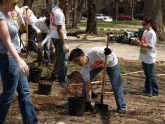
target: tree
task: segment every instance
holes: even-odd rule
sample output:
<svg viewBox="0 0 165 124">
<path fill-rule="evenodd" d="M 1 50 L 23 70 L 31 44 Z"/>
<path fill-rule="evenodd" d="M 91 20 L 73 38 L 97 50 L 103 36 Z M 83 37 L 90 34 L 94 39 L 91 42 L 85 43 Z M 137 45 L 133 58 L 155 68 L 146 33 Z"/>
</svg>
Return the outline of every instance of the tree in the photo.
<svg viewBox="0 0 165 124">
<path fill-rule="evenodd" d="M 96 1 L 94 0 L 89 0 L 88 3 L 88 16 L 87 23 L 86 32 L 92 34 L 97 34 L 96 25 L 97 27 L 96 14 Z"/>
<path fill-rule="evenodd" d="M 85 5 L 84 5 L 86 1 L 87 0 L 72 0 L 71 2 L 71 6 L 72 20 L 73 18 L 72 23 L 72 28 L 77 28 L 80 26 L 78 25 L 81 20 L 82 12 L 82 11 L 85 7 Z"/>
<path fill-rule="evenodd" d="M 115 0 L 115 21 L 117 21 L 118 13 L 118 0 Z"/>
<path fill-rule="evenodd" d="M 165 40 L 165 34 L 164 36 L 165 32 L 165 6 L 164 8 L 165 4 L 165 1 L 163 0 L 144 0 L 144 14 L 145 16 L 149 16 L 153 18 L 157 25 L 157 35 L 160 40 L 163 41 Z"/>
<path fill-rule="evenodd" d="M 28 6 L 31 10 L 31 8 L 33 4 L 34 0 L 24 0 L 23 2 L 23 6 Z"/>
</svg>

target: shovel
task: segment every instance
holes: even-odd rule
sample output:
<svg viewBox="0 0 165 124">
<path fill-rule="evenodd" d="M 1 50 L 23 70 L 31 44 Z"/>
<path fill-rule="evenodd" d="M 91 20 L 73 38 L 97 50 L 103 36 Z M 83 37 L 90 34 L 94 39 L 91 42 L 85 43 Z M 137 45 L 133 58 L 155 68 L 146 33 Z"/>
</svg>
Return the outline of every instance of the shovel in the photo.
<svg viewBox="0 0 165 124">
<path fill-rule="evenodd" d="M 28 8 L 26 8 L 26 24 L 25 22 L 26 26 L 26 42 L 28 45 L 28 20 L 29 22 L 28 13 Z M 28 51 L 28 47 L 27 45 L 26 58 L 28 58 L 29 50 Z"/>
<path fill-rule="evenodd" d="M 103 101 L 104 91 L 105 81 L 106 75 L 107 61 L 107 55 L 105 55 L 105 59 L 103 71 L 103 79 L 102 84 L 101 99 L 101 103 L 100 104 L 96 104 L 96 108 L 99 109 L 96 111 L 100 112 L 103 116 L 108 116 L 109 114 L 108 109 L 108 105 L 104 104 Z M 106 44 L 106 48 L 108 48 L 109 42 L 109 32 L 107 35 Z"/>
</svg>

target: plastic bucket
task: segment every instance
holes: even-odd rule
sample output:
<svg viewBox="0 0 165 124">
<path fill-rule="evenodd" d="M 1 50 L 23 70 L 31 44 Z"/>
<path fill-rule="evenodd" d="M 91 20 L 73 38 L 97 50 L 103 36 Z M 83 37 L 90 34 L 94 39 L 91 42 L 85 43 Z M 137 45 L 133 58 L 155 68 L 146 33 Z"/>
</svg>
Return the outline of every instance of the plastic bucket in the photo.
<svg viewBox="0 0 165 124">
<path fill-rule="evenodd" d="M 68 100 L 69 114 L 69 115 L 76 116 L 80 116 L 84 115 L 84 111 L 85 109 L 83 97 L 69 97 Z"/>
<path fill-rule="evenodd" d="M 34 67 L 30 67 L 30 68 L 29 74 L 28 81 L 32 82 L 37 83 L 40 81 L 41 73 L 42 73 L 42 69 Z"/>
<path fill-rule="evenodd" d="M 38 94 L 46 95 L 50 95 L 52 88 L 52 83 L 44 82 L 40 82 L 38 85 Z"/>
</svg>

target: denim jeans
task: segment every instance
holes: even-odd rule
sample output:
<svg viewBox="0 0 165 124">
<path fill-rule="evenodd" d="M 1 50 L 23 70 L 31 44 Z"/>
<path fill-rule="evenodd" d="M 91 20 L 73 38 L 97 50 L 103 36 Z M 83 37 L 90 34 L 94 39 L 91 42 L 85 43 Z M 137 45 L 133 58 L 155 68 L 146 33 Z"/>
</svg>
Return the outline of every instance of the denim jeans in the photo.
<svg viewBox="0 0 165 124">
<path fill-rule="evenodd" d="M 142 62 L 142 66 L 144 71 L 145 77 L 145 83 L 144 88 L 145 92 L 155 94 L 159 94 L 159 90 L 155 74 L 154 69 L 154 62 L 153 64 L 149 64 Z"/>
<path fill-rule="evenodd" d="M 32 25 L 28 25 L 28 50 L 31 51 L 38 52 L 38 48 L 35 43 L 37 37 L 37 33 L 36 32 L 31 26 Z"/>
<path fill-rule="evenodd" d="M 48 39 L 41 50 L 41 54 L 43 60 L 44 59 L 45 62 L 49 63 L 50 61 L 50 38 L 49 41 Z M 37 42 L 41 42 L 46 38 L 47 34 L 48 33 L 43 33 L 39 35 L 37 35 Z M 44 56 L 42 56 L 42 52 L 44 51 Z"/>
<path fill-rule="evenodd" d="M 29 93 L 30 95 L 30 93 L 27 80 L 27 77 L 23 77 L 19 75 L 19 70 L 15 60 L 11 57 L 10 57 L 6 54 L 0 54 L 0 71 L 2 80 L 3 90 L 0 96 L 0 124 L 4 124 L 7 113 L 15 95 L 17 90 L 18 96 L 19 106 L 21 114 L 23 119 L 23 123 L 26 124 L 39 124 L 34 108 L 34 107 L 30 99 Z"/>
<path fill-rule="evenodd" d="M 44 61 L 45 59 L 48 63 L 51 62 L 50 57 L 50 40 L 48 40 L 44 45 Z"/>
<path fill-rule="evenodd" d="M 120 72 L 119 65 L 116 65 L 112 67 L 107 67 L 107 69 L 106 70 L 112 85 L 112 87 L 114 94 L 115 99 L 117 107 L 117 110 L 122 109 L 127 109 L 127 106 L 124 99 L 123 89 L 122 84 Z M 90 80 L 92 81 L 94 78 L 103 68 L 96 68 L 90 71 Z M 83 83 L 83 95 L 85 98 L 85 83 Z"/>
<path fill-rule="evenodd" d="M 57 76 L 58 82 L 61 83 L 66 83 L 67 81 L 67 69 L 68 65 L 67 63 L 68 57 L 66 53 L 65 53 L 63 49 L 63 45 L 60 40 L 61 39 L 54 39 L 53 37 L 52 41 L 55 47 L 55 54 L 54 69 L 54 76 L 55 78 L 57 74 Z"/>
</svg>

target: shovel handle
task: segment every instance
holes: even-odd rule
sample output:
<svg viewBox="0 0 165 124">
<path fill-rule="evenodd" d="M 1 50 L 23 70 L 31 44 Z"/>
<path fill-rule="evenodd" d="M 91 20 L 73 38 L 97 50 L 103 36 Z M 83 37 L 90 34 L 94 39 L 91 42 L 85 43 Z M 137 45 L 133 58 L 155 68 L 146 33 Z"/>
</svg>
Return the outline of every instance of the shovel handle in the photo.
<svg viewBox="0 0 165 124">
<path fill-rule="evenodd" d="M 28 20 L 29 22 L 28 13 L 28 8 L 26 8 L 25 12 L 26 10 L 26 24 L 25 22 L 26 26 L 25 24 L 26 28 L 26 42 L 28 45 Z M 27 59 L 28 54 L 29 50 L 28 52 L 28 48 L 27 46 L 26 57 Z"/>
<path fill-rule="evenodd" d="M 107 61 L 107 57 L 109 56 L 105 55 L 105 58 L 103 72 L 103 77 L 102 86 L 101 99 L 101 104 L 103 104 L 103 97 L 104 91 L 105 81 L 106 75 Z M 109 44 L 109 33 L 107 33 L 106 42 L 106 48 L 108 48 Z"/>
<path fill-rule="evenodd" d="M 28 8 L 26 8 L 25 12 L 26 10 L 26 42 L 28 42 Z"/>
</svg>

